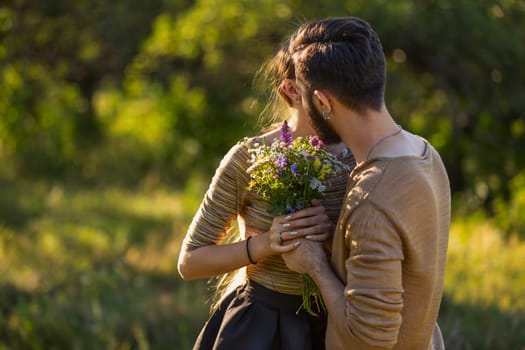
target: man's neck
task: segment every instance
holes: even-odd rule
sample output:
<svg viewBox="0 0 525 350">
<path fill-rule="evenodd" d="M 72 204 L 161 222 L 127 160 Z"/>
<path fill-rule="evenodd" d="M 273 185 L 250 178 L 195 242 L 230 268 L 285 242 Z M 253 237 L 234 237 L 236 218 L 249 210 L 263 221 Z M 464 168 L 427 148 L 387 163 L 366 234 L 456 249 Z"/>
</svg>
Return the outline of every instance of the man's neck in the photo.
<svg viewBox="0 0 525 350">
<path fill-rule="evenodd" d="M 386 136 L 396 132 L 399 128 L 385 107 L 383 107 L 380 111 L 368 110 L 366 114 L 360 114 L 354 111 L 348 110 L 344 111 L 343 117 L 334 126 L 338 132 L 342 140 L 352 152 L 358 164 L 366 160 L 368 154 L 377 142 Z"/>
</svg>

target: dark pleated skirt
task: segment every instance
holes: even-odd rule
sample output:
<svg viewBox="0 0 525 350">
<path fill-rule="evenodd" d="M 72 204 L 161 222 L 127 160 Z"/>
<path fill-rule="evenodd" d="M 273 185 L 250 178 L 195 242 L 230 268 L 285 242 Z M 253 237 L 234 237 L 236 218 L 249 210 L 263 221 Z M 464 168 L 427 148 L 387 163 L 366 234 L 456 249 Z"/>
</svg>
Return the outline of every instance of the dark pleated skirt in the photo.
<svg viewBox="0 0 525 350">
<path fill-rule="evenodd" d="M 312 350 L 325 349 L 326 314 L 322 313 L 318 317 L 310 315 L 303 310 L 297 312 L 302 303 L 302 297 L 275 292 L 253 281 L 248 281 L 243 285 L 239 287 L 225 298 L 211 316 L 200 333 L 192 350 L 304 350 Z"/>
</svg>

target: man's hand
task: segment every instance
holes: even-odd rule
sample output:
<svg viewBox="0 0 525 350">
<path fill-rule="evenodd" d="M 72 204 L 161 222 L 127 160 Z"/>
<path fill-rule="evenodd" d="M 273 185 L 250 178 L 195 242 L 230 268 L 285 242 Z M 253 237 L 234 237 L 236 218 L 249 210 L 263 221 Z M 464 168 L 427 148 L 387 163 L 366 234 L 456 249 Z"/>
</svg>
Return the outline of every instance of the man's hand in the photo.
<svg viewBox="0 0 525 350">
<path fill-rule="evenodd" d="M 322 243 L 302 238 L 297 240 L 292 244 L 296 245 L 296 249 L 292 250 L 292 251 L 281 254 L 288 268 L 299 273 L 308 273 L 313 276 L 315 270 L 324 264 L 328 263 L 325 251 L 324 251 Z"/>
</svg>

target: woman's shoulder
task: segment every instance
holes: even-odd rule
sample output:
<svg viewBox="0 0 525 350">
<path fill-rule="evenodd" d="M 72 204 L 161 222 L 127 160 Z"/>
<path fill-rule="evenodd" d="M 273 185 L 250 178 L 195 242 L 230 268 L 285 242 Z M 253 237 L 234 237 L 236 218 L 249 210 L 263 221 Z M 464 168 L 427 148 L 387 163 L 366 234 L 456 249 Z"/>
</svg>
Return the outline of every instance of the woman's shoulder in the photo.
<svg viewBox="0 0 525 350">
<path fill-rule="evenodd" d="M 224 156 L 221 162 L 221 167 L 227 166 L 229 164 L 240 164 L 245 168 L 250 157 L 249 150 L 257 146 L 257 144 L 269 142 L 272 138 L 272 132 L 255 136 L 245 137 L 237 141 L 228 151 Z"/>
<path fill-rule="evenodd" d="M 274 140 L 280 136 L 280 130 L 278 129 L 274 129 L 258 135 L 250 137 L 246 137 L 242 140 L 239 142 L 244 144 L 248 147 L 252 147 L 257 144 L 263 143 L 267 144 L 271 144 Z"/>
<path fill-rule="evenodd" d="M 279 137 L 279 130 L 277 129 L 275 130 L 271 130 L 265 133 L 254 136 L 246 137 L 240 140 L 232 147 L 228 153 L 236 154 L 249 151 L 248 149 L 255 147 L 259 144 L 263 143 L 264 144 L 271 144 L 275 139 Z"/>
</svg>

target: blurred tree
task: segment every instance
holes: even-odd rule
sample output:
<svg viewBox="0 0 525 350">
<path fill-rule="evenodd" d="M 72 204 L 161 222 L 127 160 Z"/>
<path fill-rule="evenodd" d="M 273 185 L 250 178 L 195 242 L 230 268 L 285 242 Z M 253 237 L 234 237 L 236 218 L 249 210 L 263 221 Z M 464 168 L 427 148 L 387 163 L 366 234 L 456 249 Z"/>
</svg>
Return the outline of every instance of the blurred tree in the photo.
<svg viewBox="0 0 525 350">
<path fill-rule="evenodd" d="M 464 191 L 475 205 L 491 203 L 495 195 L 508 196 L 507 183 L 525 164 L 520 152 L 525 145 L 525 101 L 520 95 L 525 73 L 521 62 L 525 61 L 525 2 L 521 0 L 476 1 L 462 0 L 402 0 L 394 2 L 385 0 L 353 1 L 327 0 L 317 3 L 295 0 L 200 0 L 194 1 L 158 0 L 145 4 L 134 1 L 111 3 L 77 1 L 72 3 L 62 1 L 33 3 L 20 0 L 4 6 L 0 10 L 1 61 L 2 99 L 0 129 L 2 139 L 0 153 L 22 155 L 31 150 L 43 160 L 46 153 L 59 160 L 72 158 L 84 140 L 96 139 L 96 135 L 107 133 L 113 141 L 117 140 L 122 153 L 118 159 L 136 157 L 141 171 L 153 168 L 172 174 L 178 181 L 189 177 L 188 168 L 211 170 L 221 155 L 239 138 L 256 132 L 258 116 L 268 97 L 252 86 L 252 78 L 261 64 L 272 55 L 291 32 L 304 20 L 333 16 L 357 15 L 370 21 L 381 37 L 389 64 L 387 99 L 392 112 L 406 128 L 429 138 L 442 154 L 450 174 L 454 192 Z"/>
<path fill-rule="evenodd" d="M 0 105 L 0 123 L 1 149 L 4 153 L 15 155 L 21 166 L 31 169 L 39 165 L 47 168 L 50 164 L 62 168 L 64 160 L 73 161 L 79 156 L 79 149 L 99 139 L 101 133 L 93 107 L 93 97 L 103 79 L 111 78 L 119 79 L 128 63 L 136 53 L 142 40 L 150 33 L 150 21 L 159 11 L 161 0 L 144 2 L 133 0 L 112 2 L 98 1 L 34 1 L 16 0 L 0 7 L 0 83 L 5 87 Z"/>
<path fill-rule="evenodd" d="M 390 99 L 395 107 L 394 112 L 414 130 L 430 138 L 442 153 L 450 174 L 454 191 L 468 190 L 481 202 L 489 203 L 497 193 L 507 194 L 506 184 L 525 164 L 525 159 L 519 155 L 525 144 L 525 100 L 521 97 L 522 83 L 525 78 L 525 70 L 521 64 L 525 59 L 525 1 L 444 1 L 404 1 L 388 6 L 386 1 L 373 1 L 366 4 L 353 2 L 351 9 L 369 19 L 380 33 L 387 53 L 392 59 L 391 68 L 395 73 L 389 89 Z"/>
<path fill-rule="evenodd" d="M 258 114 L 260 110 L 252 84 L 253 76 L 265 59 L 274 53 L 280 41 L 284 39 L 286 31 L 294 28 L 293 24 L 284 24 L 292 14 L 290 8 L 275 1 L 254 2 L 250 1 L 199 1 L 182 13 L 164 12 L 156 19 L 152 34 L 145 43 L 142 50 L 128 67 L 123 92 L 117 86 L 107 88 L 99 97 L 100 114 L 113 135 L 137 140 L 139 148 L 157 156 L 154 166 L 168 169 L 176 181 L 184 181 L 192 172 L 205 170 L 207 174 L 215 167 L 219 157 L 240 138 L 255 133 Z M 136 122 L 138 108 L 130 107 L 147 100 L 161 102 L 147 105 L 139 113 L 148 116 L 148 127 Z M 146 130 L 153 132 L 148 137 Z"/>
<path fill-rule="evenodd" d="M 325 1 L 321 4 L 313 4 L 302 1 L 247 1 L 203 0 L 195 2 L 184 14 L 159 16 L 155 28 L 140 57 L 146 57 L 151 64 L 142 66 L 140 71 L 153 77 L 160 72 L 187 76 L 190 86 L 202 87 L 207 101 L 205 120 L 181 124 L 195 126 L 191 133 L 204 149 L 223 152 L 236 134 L 242 135 L 246 120 L 253 120 L 260 109 L 246 109 L 258 95 L 249 89 L 249 82 L 260 63 L 275 51 L 279 43 L 303 20 L 328 16 L 357 15 L 370 21 L 382 39 L 389 62 L 388 103 L 396 117 L 411 130 L 429 138 L 442 154 L 450 174 L 453 192 L 466 190 L 477 203 L 490 203 L 496 194 L 508 195 L 507 183 L 525 163 L 519 152 L 525 145 L 524 103 L 520 87 L 525 77 L 524 67 L 519 63 L 525 61 L 525 32 L 524 28 L 525 2 L 508 0 L 490 1 L 405 0 L 394 2 L 385 0 L 359 1 Z M 210 124 L 221 139 L 209 139 Z"/>
</svg>

